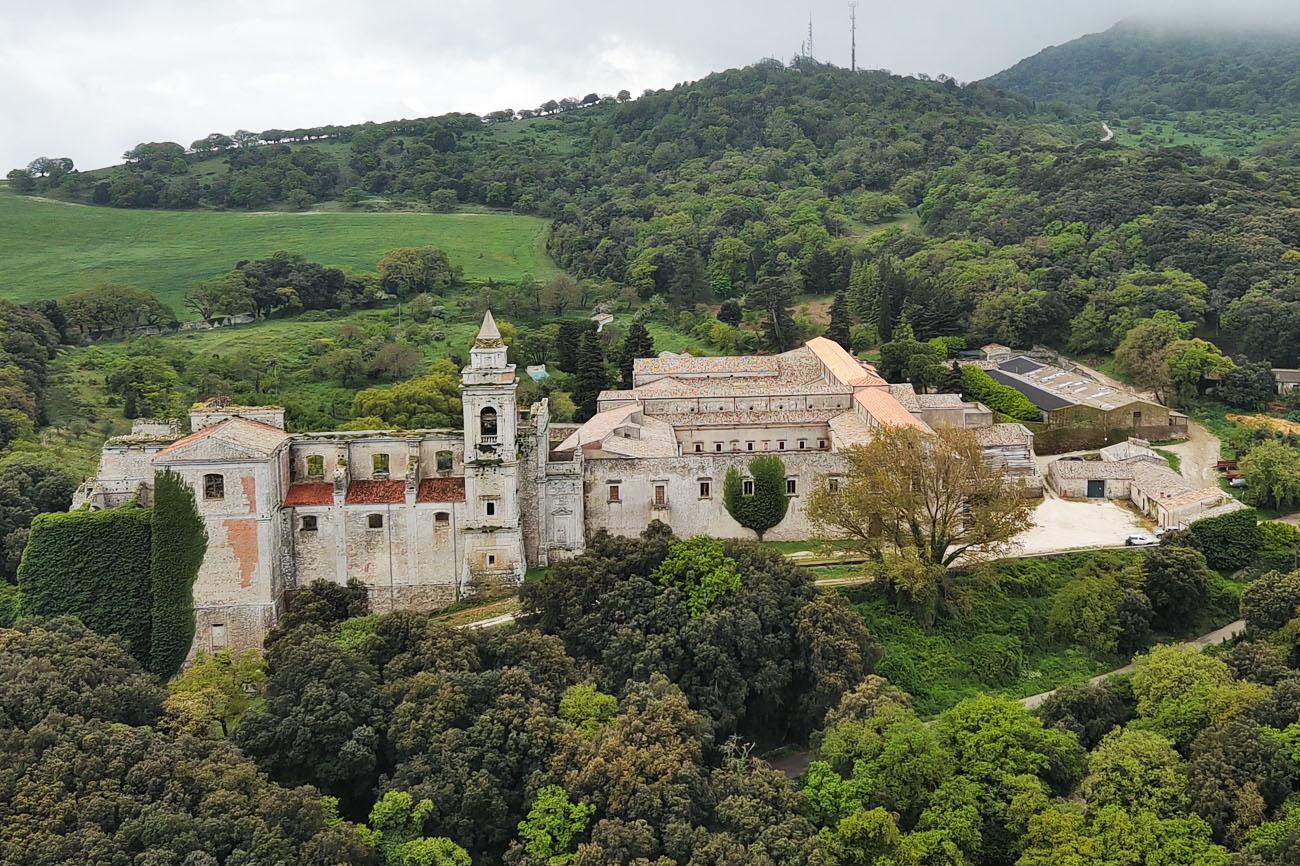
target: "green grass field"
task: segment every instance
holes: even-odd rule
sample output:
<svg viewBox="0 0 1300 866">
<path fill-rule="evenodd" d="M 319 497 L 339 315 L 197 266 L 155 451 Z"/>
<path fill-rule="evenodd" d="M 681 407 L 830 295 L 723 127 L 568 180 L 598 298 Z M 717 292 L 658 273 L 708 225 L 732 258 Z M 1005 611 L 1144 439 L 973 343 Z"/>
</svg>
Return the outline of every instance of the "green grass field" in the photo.
<svg viewBox="0 0 1300 866">
<path fill-rule="evenodd" d="M 392 247 L 434 245 L 444 249 L 469 280 L 515 280 L 526 272 L 545 279 L 558 271 L 545 252 L 545 219 L 502 213 L 243 213 L 239 212 L 130 210 L 81 206 L 16 196 L 0 183 L 0 296 L 20 302 L 58 296 L 103 282 L 123 282 L 155 292 L 183 318 L 182 297 L 195 283 L 233 268 L 238 260 L 263 257 L 278 250 L 289 250 L 325 265 L 372 270 L 383 253 Z"/>
</svg>

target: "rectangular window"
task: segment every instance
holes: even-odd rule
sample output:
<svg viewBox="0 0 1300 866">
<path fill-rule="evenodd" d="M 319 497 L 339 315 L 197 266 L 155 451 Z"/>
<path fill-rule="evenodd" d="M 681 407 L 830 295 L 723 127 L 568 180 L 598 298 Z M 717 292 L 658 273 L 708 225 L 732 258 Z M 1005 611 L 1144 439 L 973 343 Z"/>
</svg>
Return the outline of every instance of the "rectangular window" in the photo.
<svg viewBox="0 0 1300 866">
<path fill-rule="evenodd" d="M 786 444 L 784 440 L 778 440 L 778 450 L 785 450 Z"/>
<path fill-rule="evenodd" d="M 372 467 L 373 473 L 376 477 L 383 476 L 387 476 L 389 472 L 389 455 L 385 453 L 372 454 Z"/>
<path fill-rule="evenodd" d="M 703 443 L 696 442 L 694 446 L 694 452 L 698 453 L 702 452 Z"/>
<path fill-rule="evenodd" d="M 832 493 L 838 493 L 840 486 L 840 480 L 836 477 L 832 477 L 828 479 L 828 491 Z"/>
<path fill-rule="evenodd" d="M 219 500 L 224 499 L 224 476 L 220 474 L 208 474 L 204 476 L 204 498 L 211 500 Z"/>
<path fill-rule="evenodd" d="M 798 440 L 798 448 L 801 450 L 806 449 L 806 440 Z"/>
<path fill-rule="evenodd" d="M 754 442 L 751 441 L 746 443 L 746 451 L 754 451 Z"/>
<path fill-rule="evenodd" d="M 720 453 L 723 449 L 723 443 L 717 442 L 715 445 L 715 451 Z"/>
<path fill-rule="evenodd" d="M 487 560 L 487 565 L 490 567 L 496 565 L 496 556 L 493 554 L 488 554 L 486 558 Z"/>
<path fill-rule="evenodd" d="M 487 500 L 485 503 L 485 514 L 490 517 L 496 515 L 496 506 L 497 504 L 495 500 Z"/>
<path fill-rule="evenodd" d="M 304 532 L 314 532 L 318 530 L 317 517 L 315 516 L 304 516 L 301 521 L 300 529 Z"/>
<path fill-rule="evenodd" d="M 447 449 L 436 453 L 436 469 L 441 472 L 451 470 L 453 466 L 453 453 Z"/>
<path fill-rule="evenodd" d="M 620 488 L 619 484 L 609 484 L 609 493 L 608 498 L 610 502 L 620 502 Z"/>
<path fill-rule="evenodd" d="M 750 496 L 748 495 L 753 495 L 754 489 L 754 481 L 747 479 L 743 481 L 742 488 L 743 495 Z"/>
<path fill-rule="evenodd" d="M 226 627 L 224 623 L 214 623 L 211 627 L 211 645 L 214 650 L 225 648 L 227 643 Z"/>
<path fill-rule="evenodd" d="M 313 478 L 320 478 L 324 476 L 324 458 L 320 455 L 310 455 L 306 458 L 307 476 Z"/>
<path fill-rule="evenodd" d="M 786 483 L 787 495 L 797 495 L 797 480 L 793 478 L 788 478 Z"/>
<path fill-rule="evenodd" d="M 826 445 L 826 441 L 823 439 L 818 439 L 818 449 L 825 449 Z"/>
<path fill-rule="evenodd" d="M 711 482 L 706 480 L 701 480 L 699 483 L 699 498 L 706 499 L 711 497 Z"/>
<path fill-rule="evenodd" d="M 661 506 L 666 504 L 666 485 L 662 484 L 654 484 L 654 505 Z"/>
<path fill-rule="evenodd" d="M 368 515 L 368 529 L 382 529 L 384 524 L 384 518 L 382 514 L 375 513 Z"/>
</svg>

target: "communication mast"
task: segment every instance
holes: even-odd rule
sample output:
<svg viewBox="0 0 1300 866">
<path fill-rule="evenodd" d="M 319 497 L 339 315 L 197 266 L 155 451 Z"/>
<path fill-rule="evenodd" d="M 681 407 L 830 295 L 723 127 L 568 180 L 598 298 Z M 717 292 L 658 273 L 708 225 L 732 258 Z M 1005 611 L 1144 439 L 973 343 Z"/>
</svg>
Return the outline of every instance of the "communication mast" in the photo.
<svg viewBox="0 0 1300 866">
<path fill-rule="evenodd" d="M 856 9 L 858 5 L 858 0 L 849 0 L 848 5 L 850 11 L 851 33 L 851 71 L 856 73 Z"/>
<path fill-rule="evenodd" d="M 814 61 L 816 57 L 813 34 L 813 23 L 811 14 L 810 14 L 808 26 L 808 33 L 807 38 L 803 45 L 803 49 L 802 53 L 804 58 Z"/>
</svg>

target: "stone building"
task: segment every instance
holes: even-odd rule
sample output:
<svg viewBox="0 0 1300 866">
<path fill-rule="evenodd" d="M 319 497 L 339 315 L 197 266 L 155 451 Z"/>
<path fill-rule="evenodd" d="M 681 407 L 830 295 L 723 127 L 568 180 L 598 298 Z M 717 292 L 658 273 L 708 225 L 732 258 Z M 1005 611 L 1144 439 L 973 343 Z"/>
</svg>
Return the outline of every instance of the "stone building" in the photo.
<svg viewBox="0 0 1300 866">
<path fill-rule="evenodd" d="M 602 393 L 596 417 L 553 434 L 546 400 L 521 410 L 516 404 L 516 371 L 491 314 L 486 314 L 463 372 L 461 429 L 286 433 L 283 409 L 206 403 L 193 407 L 190 434 L 182 437 L 174 425 L 145 424 L 105 444 L 97 477 L 82 485 L 74 507 L 113 508 L 135 497 L 148 504 L 155 471 L 174 470 L 191 486 L 209 535 L 208 550 L 194 588 L 198 622 L 195 649 L 257 645 L 284 612 L 286 594 L 319 578 L 342 584 L 354 578 L 367 587 L 375 610 L 434 607 L 514 588 L 531 568 L 581 553 L 587 534 L 601 529 L 632 536 L 658 518 L 685 536 L 753 537 L 733 520 L 722 504 L 722 482 L 732 465 L 744 473 L 756 454 L 778 454 L 785 463 L 791 507 L 769 539 L 805 539 L 812 531 L 802 505 L 814 485 L 843 471 L 843 449 L 868 440 L 879 426 L 908 426 L 925 432 L 948 425 L 977 428 L 989 460 L 1012 470 L 1032 492 L 1042 487 L 1032 460 L 1032 435 L 1021 425 L 995 425 L 988 409 L 955 396 L 918 394 L 908 385 L 890 385 L 838 345 L 821 337 L 782 355 L 720 358 L 669 355 L 635 362 L 633 389 Z"/>
</svg>

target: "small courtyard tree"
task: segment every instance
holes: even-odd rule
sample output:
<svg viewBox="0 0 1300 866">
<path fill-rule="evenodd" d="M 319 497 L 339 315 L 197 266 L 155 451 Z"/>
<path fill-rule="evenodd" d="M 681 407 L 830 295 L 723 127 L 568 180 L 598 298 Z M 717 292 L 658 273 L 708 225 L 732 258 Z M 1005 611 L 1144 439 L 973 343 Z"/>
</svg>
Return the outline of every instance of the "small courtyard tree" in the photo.
<svg viewBox="0 0 1300 866">
<path fill-rule="evenodd" d="M 758 456 L 749 463 L 750 480 L 744 479 L 736 466 L 729 468 L 724 480 L 724 505 L 733 518 L 743 526 L 755 531 L 760 542 L 765 532 L 780 523 L 784 517 L 788 506 L 785 465 L 777 456 Z"/>
<path fill-rule="evenodd" d="M 1016 481 L 984 460 L 982 447 L 970 430 L 944 427 L 932 435 L 912 428 L 885 427 L 868 443 L 846 449 L 847 472 L 842 479 L 825 479 L 811 492 L 807 506 L 808 517 L 823 534 L 844 538 L 882 565 L 895 588 L 907 594 L 913 602 L 934 601 L 947 583 L 947 571 L 959 558 L 969 562 L 1006 552 L 1015 536 L 1030 527 L 1032 507 Z"/>
</svg>

